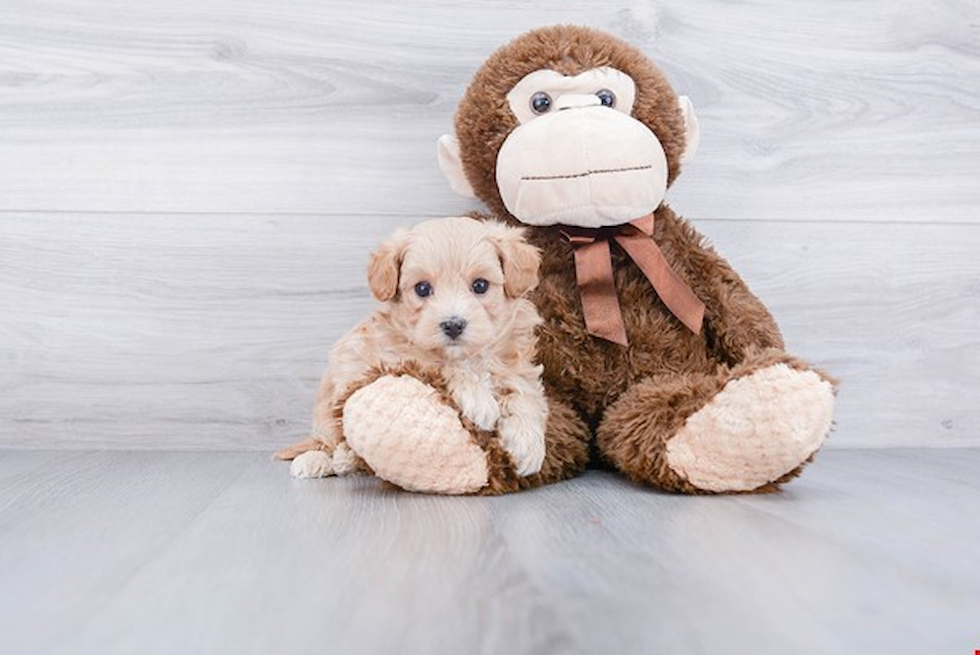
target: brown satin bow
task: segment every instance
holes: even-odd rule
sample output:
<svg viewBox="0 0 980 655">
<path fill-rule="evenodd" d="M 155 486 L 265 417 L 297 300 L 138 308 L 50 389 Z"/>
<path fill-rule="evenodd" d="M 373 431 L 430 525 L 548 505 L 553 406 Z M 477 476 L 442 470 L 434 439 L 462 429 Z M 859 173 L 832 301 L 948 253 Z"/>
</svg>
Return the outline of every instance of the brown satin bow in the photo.
<svg viewBox="0 0 980 655">
<path fill-rule="evenodd" d="M 652 238 L 654 217 L 653 212 L 622 226 L 597 229 L 563 226 L 561 232 L 573 245 L 577 279 L 587 331 L 594 336 L 626 346 L 628 341 L 614 282 L 609 238 L 615 239 L 642 271 L 668 309 L 687 327 L 696 334 L 700 333 L 705 309 L 704 304 L 670 267 L 660 248 Z"/>
</svg>

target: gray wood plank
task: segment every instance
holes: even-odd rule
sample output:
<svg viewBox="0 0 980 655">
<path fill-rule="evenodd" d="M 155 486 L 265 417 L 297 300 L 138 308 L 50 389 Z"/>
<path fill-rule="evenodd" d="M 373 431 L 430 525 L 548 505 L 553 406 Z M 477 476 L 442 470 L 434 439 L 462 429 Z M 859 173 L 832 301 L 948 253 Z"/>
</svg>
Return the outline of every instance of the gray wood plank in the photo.
<svg viewBox="0 0 980 655">
<path fill-rule="evenodd" d="M 29 511 L 15 507 L 0 515 L 0 523 L 11 514 L 19 526 L 3 536 L 0 582 L 6 592 L 0 623 L 15 617 L 0 633 L 2 652 L 105 653 L 135 648 L 144 653 L 319 652 L 327 644 L 331 652 L 500 652 L 499 643 L 521 643 L 520 653 L 551 652 L 546 646 L 579 653 L 539 594 L 507 557 L 482 500 L 406 496 L 379 489 L 377 480 L 359 479 L 330 487 L 291 480 L 285 466 L 258 454 L 102 453 L 97 469 L 71 481 L 72 499 L 68 505 L 41 492 Z M 484 633 L 488 638 L 478 645 L 473 640 Z"/>
<path fill-rule="evenodd" d="M 303 435 L 329 345 L 373 307 L 362 273 L 370 249 L 404 219 L 386 216 L 354 222 L 344 216 L 152 216 L 54 214 L 7 217 L 0 238 L 0 445 L 28 447 L 218 448 L 270 450 Z M 734 264 L 780 320 L 792 351 L 825 367 L 842 379 L 833 447 L 975 444 L 980 433 L 980 407 L 965 398 L 980 389 L 980 291 L 979 230 L 973 225 L 905 225 L 700 221 L 696 224 Z"/>
<path fill-rule="evenodd" d="M 976 480 L 980 449 L 927 450 L 855 450 L 826 452 L 788 491 L 772 495 L 705 498 L 670 496 L 633 486 L 611 474 L 595 472 L 561 485 L 496 499 L 427 497 L 393 491 L 368 478 L 297 481 L 289 478 L 284 465 L 247 453 L 90 453 L 82 467 L 56 452 L 32 452 L 24 470 L 45 464 L 28 502 L 0 508 L 0 651 L 23 653 L 321 653 L 583 652 L 652 653 L 913 653 L 968 652 L 980 642 L 980 558 L 972 546 L 980 536 Z"/>
<path fill-rule="evenodd" d="M 62 497 L 62 494 L 71 494 L 71 488 L 67 483 L 70 479 L 90 473 L 91 467 L 97 465 L 97 456 L 88 450 L 60 451 L 52 451 L 51 456 L 46 459 L 37 455 L 36 451 L 3 449 L 0 453 L 0 531 L 9 527 L 5 522 L 12 516 L 27 517 L 31 512 L 31 506 L 39 497 L 50 496 Z M 57 489 L 52 489 L 54 479 L 58 480 Z M 8 512 L 11 508 L 17 509 L 16 515 Z"/>
<path fill-rule="evenodd" d="M 162 445 L 204 448 L 250 447 L 264 449 L 307 428 L 311 403 L 330 343 L 371 307 L 364 276 L 367 252 L 394 226 L 390 220 L 368 221 L 357 228 L 341 217 L 209 217 L 67 216 L 9 218 L 0 237 L 0 351 L 5 365 L 0 376 L 5 411 L 0 439 L 4 444 L 85 443 L 102 446 L 125 443 L 130 447 Z"/>
<path fill-rule="evenodd" d="M 975 476 L 978 451 L 919 451 L 907 466 L 880 457 L 882 450 L 825 452 L 802 478 L 777 495 L 722 498 L 691 498 L 666 496 L 631 487 L 628 493 L 610 476 L 597 485 L 594 477 L 575 482 L 574 503 L 566 500 L 567 486 L 543 490 L 551 502 L 530 511 L 518 496 L 500 499 L 504 535 L 538 586 L 562 590 L 562 605 L 579 628 L 575 640 L 614 652 L 701 653 L 724 652 L 800 653 L 937 652 L 968 650 L 980 634 L 973 617 L 980 603 L 975 581 L 980 573 L 980 559 L 966 537 L 979 529 L 977 496 L 967 488 L 925 475 L 918 462 L 934 462 Z M 602 631 L 600 643 L 595 636 L 597 610 L 631 629 Z M 907 476 L 919 481 L 914 486 L 897 482 Z M 955 615 L 959 628 L 945 622 Z"/>
<path fill-rule="evenodd" d="M 179 534 L 240 474 L 244 463 L 256 455 L 227 453 L 209 460 L 206 467 L 187 466 L 188 457 L 164 452 L 150 454 L 84 453 L 83 459 L 53 451 L 34 455 L 38 465 L 29 480 L 0 486 L 5 501 L 0 510 L 0 577 L 0 651 L 7 653 L 45 653 L 67 634 L 75 632 Z"/>
<path fill-rule="evenodd" d="M 404 218 L 351 219 L 343 216 L 51 215 L 7 216 L 0 239 L 0 446 L 73 447 L 272 449 L 303 435 L 329 345 L 373 307 L 362 275 L 369 250 Z M 842 379 L 833 447 L 975 444 L 980 433 L 980 407 L 964 398 L 980 388 L 980 301 L 979 229 L 969 225 L 902 225 L 700 221 L 696 224 L 734 264 L 779 318 L 792 351 L 825 367 Z"/>
<path fill-rule="evenodd" d="M 50 211 L 340 213 L 354 215 L 448 213 L 468 205 L 450 195 L 434 163 L 434 140 L 450 126 L 455 104 L 475 69 L 494 48 L 528 28 L 558 22 L 589 24 L 626 37 L 658 60 L 676 84 L 699 107 L 703 132 L 702 151 L 671 193 L 675 203 L 691 216 L 709 219 L 783 219 L 977 222 L 980 152 L 976 126 L 980 113 L 980 7 L 969 0 L 931 2 L 876 0 L 847 5 L 766 1 L 735 5 L 717 0 L 595 3 L 583 0 L 502 1 L 464 4 L 288 0 L 284 2 L 200 0 L 126 6 L 89 0 L 5 0 L 0 22 L 0 210 Z"/>
<path fill-rule="evenodd" d="M 980 575 L 980 557 L 975 544 L 961 538 L 980 529 L 980 470 L 975 452 L 956 449 L 941 449 L 925 454 L 918 449 L 874 449 L 855 452 L 854 457 L 840 458 L 831 453 L 828 459 L 837 479 L 829 479 L 819 474 L 803 489 L 790 485 L 785 493 L 763 501 L 749 497 L 738 498 L 748 505 L 801 527 L 834 516 L 822 527 L 821 536 L 847 548 L 883 559 L 931 593 L 967 598 L 975 597 L 977 590 L 971 578 Z M 902 538 L 898 540 L 890 530 L 869 529 L 868 517 L 871 513 L 883 524 L 902 525 Z M 842 480 L 852 480 L 852 488 L 842 489 Z M 800 495 L 805 495 L 808 501 L 799 507 Z M 896 491 L 899 486 L 908 490 L 900 493 Z M 823 465 L 822 457 L 814 471 Z"/>
</svg>

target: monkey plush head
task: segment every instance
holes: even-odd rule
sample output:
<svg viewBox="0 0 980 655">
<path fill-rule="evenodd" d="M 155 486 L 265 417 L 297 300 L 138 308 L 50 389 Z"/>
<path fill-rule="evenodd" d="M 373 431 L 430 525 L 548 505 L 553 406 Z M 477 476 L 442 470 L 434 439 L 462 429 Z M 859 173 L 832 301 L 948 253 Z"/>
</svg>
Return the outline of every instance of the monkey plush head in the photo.
<svg viewBox="0 0 980 655">
<path fill-rule="evenodd" d="M 567 26 L 534 29 L 495 52 L 476 74 L 457 110 L 454 135 L 444 135 L 439 142 L 439 165 L 456 192 L 480 198 L 495 212 L 534 226 L 561 224 L 593 228 L 623 224 L 656 210 L 683 162 L 693 154 L 698 142 L 698 125 L 688 98 L 676 96 L 662 74 L 643 53 L 619 39 L 593 29 Z"/>
</svg>

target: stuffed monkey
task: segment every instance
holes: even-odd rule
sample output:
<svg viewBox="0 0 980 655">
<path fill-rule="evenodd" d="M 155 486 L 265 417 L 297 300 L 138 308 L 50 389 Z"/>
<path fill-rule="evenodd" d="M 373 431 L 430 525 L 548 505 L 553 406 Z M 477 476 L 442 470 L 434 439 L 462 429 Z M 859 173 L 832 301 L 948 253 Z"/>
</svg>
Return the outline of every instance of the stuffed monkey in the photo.
<svg viewBox="0 0 980 655">
<path fill-rule="evenodd" d="M 439 140 L 439 164 L 455 191 L 482 200 L 495 217 L 527 227 L 528 240 L 542 251 L 541 282 L 531 296 L 544 320 L 538 331 L 538 356 L 549 403 L 546 458 L 540 473 L 519 477 L 492 435 L 471 431 L 470 443 L 446 442 L 430 466 L 456 466 L 464 450 L 471 473 L 461 488 L 464 493 L 499 493 L 554 482 L 580 473 L 591 460 L 617 469 L 631 479 L 658 489 L 692 494 L 768 491 L 796 476 L 818 450 L 832 426 L 834 380 L 785 352 L 779 329 L 765 306 L 752 294 L 731 266 L 663 202 L 665 193 L 696 148 L 699 128 L 690 101 L 678 96 L 643 52 L 612 36 L 587 28 L 561 26 L 533 30 L 496 51 L 476 74 L 457 110 L 454 133 Z M 438 444 L 447 432 L 424 425 L 391 425 L 387 432 L 362 435 L 356 417 L 415 402 L 418 379 L 405 375 L 365 380 L 340 410 L 348 443 L 368 463 L 424 438 Z M 429 396 L 433 413 L 446 414 L 445 394 L 436 388 Z M 415 479 L 413 471 L 387 471 L 381 476 L 394 483 Z"/>
</svg>

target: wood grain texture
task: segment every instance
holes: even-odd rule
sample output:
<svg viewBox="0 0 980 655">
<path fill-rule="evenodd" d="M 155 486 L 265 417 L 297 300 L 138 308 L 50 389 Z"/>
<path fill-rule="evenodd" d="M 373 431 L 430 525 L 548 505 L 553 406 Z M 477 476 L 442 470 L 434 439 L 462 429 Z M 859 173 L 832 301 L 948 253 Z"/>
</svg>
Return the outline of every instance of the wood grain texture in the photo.
<svg viewBox="0 0 980 655">
<path fill-rule="evenodd" d="M 38 215 L 5 217 L 0 242 L 0 446 L 245 449 L 271 450 L 303 436 L 329 346 L 373 307 L 363 274 L 369 251 L 404 218 L 355 219 L 335 216 Z M 832 447 L 978 444 L 980 406 L 969 400 L 980 387 L 980 259 L 980 226 L 948 225 L 734 221 L 701 221 L 696 224 L 732 262 L 780 320 L 791 351 L 826 368 L 842 380 Z"/>
<path fill-rule="evenodd" d="M 595 3 L 577 0 L 458 2 L 204 0 L 125 4 L 81 0 L 5 0 L 0 11 L 0 446 L 270 449 L 302 434 L 329 343 L 371 308 L 362 273 L 368 250 L 395 226 L 474 207 L 451 195 L 435 167 L 434 142 L 451 124 L 455 104 L 476 68 L 493 49 L 529 27 L 563 22 L 589 24 L 621 35 L 651 54 L 700 110 L 702 150 L 671 191 L 669 201 L 707 233 L 776 312 L 793 350 L 843 378 L 834 447 L 889 445 L 952 446 L 977 443 L 980 358 L 976 248 L 980 245 L 980 5 L 969 0 L 730 4 L 714 0 Z"/>
<path fill-rule="evenodd" d="M 806 476 L 781 494 L 699 499 L 656 494 L 599 471 L 553 487 L 496 499 L 427 497 L 383 489 L 373 478 L 296 481 L 287 477 L 284 465 L 249 453 L 15 452 L 23 474 L 17 480 L 0 480 L 0 498 L 15 498 L 0 509 L 0 652 L 29 654 L 330 653 L 658 653 L 859 654 L 968 653 L 980 643 L 980 562 L 974 545 L 980 536 L 977 472 L 980 449 L 824 452 Z"/>
<path fill-rule="evenodd" d="M 335 213 L 359 215 L 453 213 L 468 205 L 450 194 L 435 168 L 435 138 L 450 127 L 455 105 L 471 75 L 491 50 L 530 27 L 561 22 L 587 24 L 624 36 L 653 56 L 700 110 L 703 149 L 671 193 L 674 203 L 690 216 L 708 219 L 774 219 L 976 222 L 980 188 L 980 5 L 971 0 L 790 3 L 767 0 L 752 3 L 570 0 L 459 2 L 204 0 L 125 4 L 87 0 L 5 0 L 0 21 L 0 210 L 53 211 Z"/>
<path fill-rule="evenodd" d="M 968 653 L 980 646 L 979 469 L 980 445 L 980 130 L 980 6 L 974 0 L 726 3 L 719 0 L 508 1 L 196 0 L 138 3 L 85 0 L 3 0 L 0 23 L 0 653 L 59 655 L 134 653 L 658 653 Z M 528 28 L 562 22 L 592 25 L 625 37 L 651 55 L 699 109 L 702 149 L 670 192 L 669 202 L 712 239 L 778 316 L 791 350 L 841 377 L 836 434 L 806 475 L 779 495 L 688 499 L 656 494 L 599 471 L 545 489 L 497 499 L 428 497 L 391 492 L 370 478 L 297 482 L 265 453 L 303 434 L 329 344 L 372 307 L 362 273 L 369 250 L 397 225 L 474 208 L 450 193 L 435 167 L 435 139 L 450 128 L 455 104 L 476 68 L 494 48 Z M 858 446 L 947 447 L 861 450 Z"/>
</svg>

